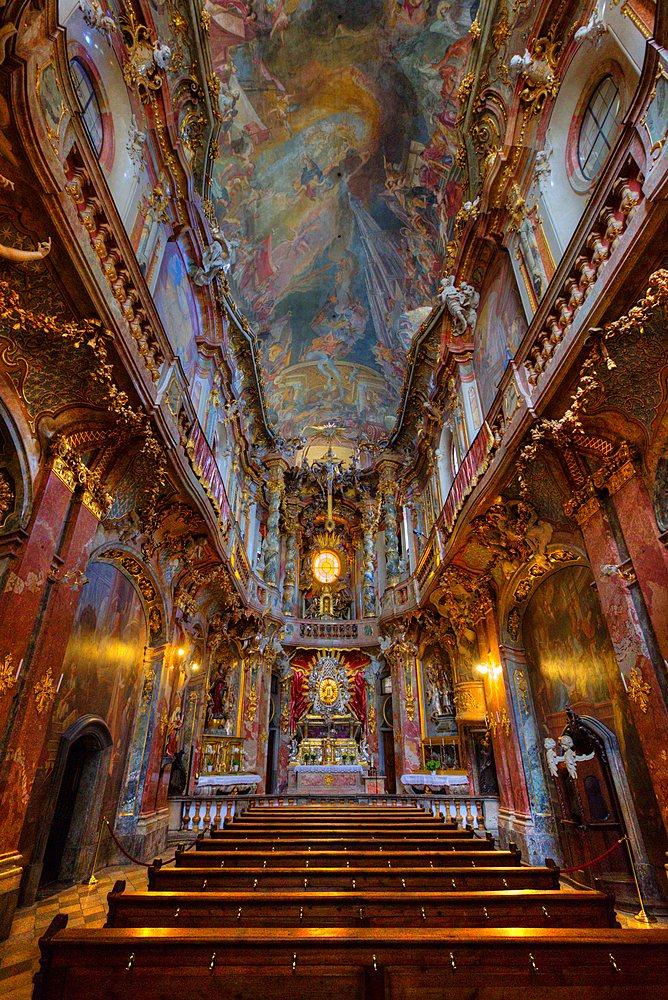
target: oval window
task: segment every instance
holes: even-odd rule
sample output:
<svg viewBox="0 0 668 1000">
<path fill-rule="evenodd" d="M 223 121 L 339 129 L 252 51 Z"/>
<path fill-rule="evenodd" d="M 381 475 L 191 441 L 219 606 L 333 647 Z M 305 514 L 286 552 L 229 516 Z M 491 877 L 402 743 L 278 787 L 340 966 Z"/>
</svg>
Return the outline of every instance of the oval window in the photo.
<svg viewBox="0 0 668 1000">
<path fill-rule="evenodd" d="M 102 116 L 97 96 L 90 78 L 85 68 L 79 59 L 73 58 L 70 62 L 70 68 L 74 87 L 81 110 L 85 127 L 95 154 L 99 157 L 102 151 L 104 140 L 104 132 Z"/>
<path fill-rule="evenodd" d="M 334 582 L 339 576 L 341 569 L 341 563 L 337 554 L 330 550 L 322 550 L 315 555 L 313 562 L 313 571 L 316 578 L 321 584 L 328 584 Z"/>
<path fill-rule="evenodd" d="M 602 168 L 609 154 L 618 128 L 621 106 L 619 89 L 612 76 L 606 76 L 599 83 L 592 94 L 585 110 L 578 138 L 578 162 L 583 175 L 588 180 L 592 180 Z"/>
</svg>

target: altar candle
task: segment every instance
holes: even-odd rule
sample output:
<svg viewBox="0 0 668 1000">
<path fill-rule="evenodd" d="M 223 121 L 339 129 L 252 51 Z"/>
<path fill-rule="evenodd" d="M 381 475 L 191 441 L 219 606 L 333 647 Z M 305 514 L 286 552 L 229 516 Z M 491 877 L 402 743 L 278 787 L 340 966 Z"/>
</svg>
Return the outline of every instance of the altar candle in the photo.
<svg viewBox="0 0 668 1000">
<path fill-rule="evenodd" d="M 59 690 L 62 683 L 63 677 L 64 677 L 64 673 L 61 673 L 61 674 L 58 685 L 56 689 L 56 693 L 58 693 Z"/>
<path fill-rule="evenodd" d="M 14 680 L 16 681 L 18 678 L 21 671 L 23 662 L 23 658 L 22 658 L 18 666 Z"/>
</svg>

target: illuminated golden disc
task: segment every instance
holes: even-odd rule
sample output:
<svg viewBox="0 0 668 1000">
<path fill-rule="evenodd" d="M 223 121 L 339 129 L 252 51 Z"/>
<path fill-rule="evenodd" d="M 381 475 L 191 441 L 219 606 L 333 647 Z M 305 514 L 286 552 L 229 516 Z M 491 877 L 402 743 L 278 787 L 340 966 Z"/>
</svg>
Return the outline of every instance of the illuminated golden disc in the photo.
<svg viewBox="0 0 668 1000">
<path fill-rule="evenodd" d="M 332 678 L 324 678 L 320 685 L 319 692 L 321 701 L 326 705 L 331 705 L 336 702 L 338 695 L 338 686 Z"/>
<path fill-rule="evenodd" d="M 338 577 L 341 571 L 341 562 L 339 556 L 332 550 L 325 549 L 317 553 L 313 560 L 313 571 L 314 575 L 319 582 L 323 584 L 329 584 L 335 581 Z"/>
</svg>

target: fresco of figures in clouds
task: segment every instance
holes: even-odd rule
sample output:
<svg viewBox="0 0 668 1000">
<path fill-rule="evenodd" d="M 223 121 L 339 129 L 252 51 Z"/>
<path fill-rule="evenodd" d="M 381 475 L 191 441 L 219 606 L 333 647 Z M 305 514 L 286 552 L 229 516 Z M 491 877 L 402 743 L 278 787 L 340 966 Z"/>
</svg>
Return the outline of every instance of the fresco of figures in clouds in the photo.
<svg viewBox="0 0 668 1000">
<path fill-rule="evenodd" d="M 479 0 L 255 0 L 253 20 L 237 0 L 207 0 L 214 65 L 221 87 L 219 102 L 223 126 L 211 193 L 219 223 L 234 251 L 228 278 L 236 301 L 258 330 L 270 417 L 281 436 L 289 437 L 332 419 L 354 437 L 361 432 L 376 440 L 393 428 L 407 351 L 413 334 L 428 314 L 438 283 L 444 251 L 462 201 L 461 174 L 456 165 L 457 94 L 470 46 L 469 31 Z"/>
</svg>

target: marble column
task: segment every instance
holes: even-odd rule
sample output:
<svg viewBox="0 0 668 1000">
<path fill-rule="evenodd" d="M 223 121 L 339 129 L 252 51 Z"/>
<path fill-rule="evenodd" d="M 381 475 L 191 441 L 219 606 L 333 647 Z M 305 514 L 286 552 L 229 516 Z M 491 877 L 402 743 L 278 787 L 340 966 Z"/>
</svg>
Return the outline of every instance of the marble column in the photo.
<svg viewBox="0 0 668 1000">
<path fill-rule="evenodd" d="M 418 688 L 415 644 L 400 635 L 391 648 L 390 658 L 392 682 L 392 700 L 394 725 L 395 763 L 398 793 L 410 793 L 410 789 L 404 789 L 401 783 L 401 775 L 419 772 L 421 768 L 421 738 L 418 703 Z"/>
<path fill-rule="evenodd" d="M 376 617 L 376 601 L 374 575 L 374 561 L 375 539 L 378 521 L 378 505 L 371 497 L 365 496 L 362 501 L 363 554 L 362 605 L 362 617 Z"/>
</svg>

